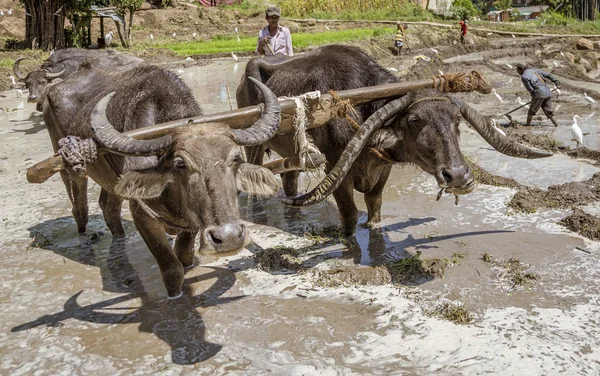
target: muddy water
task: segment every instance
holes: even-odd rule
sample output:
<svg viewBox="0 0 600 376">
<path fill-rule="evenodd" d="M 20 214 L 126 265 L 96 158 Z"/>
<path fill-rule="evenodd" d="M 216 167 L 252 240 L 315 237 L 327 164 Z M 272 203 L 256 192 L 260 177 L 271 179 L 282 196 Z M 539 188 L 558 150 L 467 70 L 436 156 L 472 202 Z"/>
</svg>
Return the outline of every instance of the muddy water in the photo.
<svg viewBox="0 0 600 376">
<path fill-rule="evenodd" d="M 0 369 L 2 374 L 85 374 L 244 375 L 249 373 L 282 375 L 391 374 L 424 375 L 472 374 L 551 375 L 561 373 L 592 375 L 600 373 L 598 293 L 600 243 L 583 239 L 556 223 L 570 211 L 548 210 L 529 215 L 511 213 L 506 206 L 515 190 L 482 185 L 455 206 L 453 197 L 445 195 L 436 203 L 437 186 L 432 178 L 415 167 L 395 167 L 384 192 L 383 222 L 380 230 L 359 229 L 346 245 L 332 242 L 317 246 L 303 236 L 308 224 L 338 223 L 336 207 L 332 200 L 301 210 L 285 208 L 276 198 L 259 202 L 240 197 L 242 216 L 248 220 L 255 244 L 238 254 L 219 258 L 199 257 L 197 266 L 187 271 L 185 297 L 168 301 L 155 263 L 133 225 L 128 210 L 123 210 L 127 238 L 113 241 L 97 207 L 98 187 L 90 186 L 90 222 L 88 233 L 78 237 L 61 181 L 57 176 L 41 186 L 26 184 L 24 169 L 52 154 L 48 138 L 40 117 L 32 116 L 33 108 L 8 92 L 0 107 L 18 110 L 0 113 L 1 264 L 0 275 Z M 414 287 L 372 286 L 320 287 L 309 273 L 264 272 L 256 269 L 250 256 L 257 250 L 282 245 L 301 249 L 309 272 L 342 265 L 354 267 L 385 263 L 420 251 L 423 257 L 449 257 L 454 253 L 465 254 L 460 264 L 447 269 L 445 277 L 420 281 Z M 515 179 L 525 185 L 543 187 L 573 180 L 585 180 L 600 169 L 560 154 L 544 160 L 519 160 L 496 153 L 471 129 L 461 124 L 463 152 L 491 172 Z M 228 89 L 235 107 L 234 93 L 244 64 L 221 60 L 210 66 L 185 69 L 182 74 L 208 114 L 229 108 Z M 461 95 L 484 115 L 496 117 L 513 108 L 516 96 L 527 98 L 518 78 L 478 67 L 507 101 L 499 106 L 493 96 Z M 579 94 L 566 91 L 559 99 L 558 130 L 545 121 L 531 132 L 548 132 L 568 143 L 570 119 L 575 111 L 584 117 L 594 112 L 582 103 Z M 531 287 L 518 288 L 480 258 L 485 252 L 500 260 L 514 257 L 529 265 L 539 278 Z M 472 325 L 460 326 L 424 313 L 446 299 L 464 303 L 477 317 Z M 590 146 L 598 143 L 592 116 L 580 122 Z M 355 194 L 363 223 L 367 218 L 361 194 Z M 319 177 L 302 176 L 304 187 L 314 186 Z M 525 118 L 524 110 L 514 117 Z"/>
</svg>

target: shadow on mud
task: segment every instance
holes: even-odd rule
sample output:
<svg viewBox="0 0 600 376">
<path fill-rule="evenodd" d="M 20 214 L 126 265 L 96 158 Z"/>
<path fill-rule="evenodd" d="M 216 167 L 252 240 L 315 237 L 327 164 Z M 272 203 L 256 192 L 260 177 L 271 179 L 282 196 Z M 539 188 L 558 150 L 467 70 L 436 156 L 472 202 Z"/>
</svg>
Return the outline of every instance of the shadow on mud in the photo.
<svg viewBox="0 0 600 376">
<path fill-rule="evenodd" d="M 222 298 L 221 295 L 230 289 L 236 281 L 235 272 L 224 268 L 209 267 L 213 271 L 194 277 L 185 279 L 182 297 L 172 300 L 151 298 L 144 290 L 141 279 L 129 261 L 127 245 L 133 241 L 127 238 L 111 238 L 109 234 L 103 241 L 98 241 L 96 232 L 80 236 L 77 244 L 73 244 L 73 234 L 62 230 L 68 226 L 76 233 L 76 226 L 72 217 L 67 217 L 44 222 L 30 228 L 29 230 L 35 247 L 49 250 L 57 254 L 83 264 L 98 266 L 103 280 L 103 290 L 126 294 L 121 296 L 96 303 L 82 306 L 77 301 L 84 291 L 79 291 L 65 302 L 63 311 L 42 316 L 36 320 L 12 328 L 11 332 L 17 332 L 43 325 L 50 326 L 62 326 L 63 320 L 74 319 L 99 324 L 139 323 L 139 331 L 152 333 L 170 346 L 172 361 L 177 364 L 193 364 L 209 359 L 220 351 L 221 345 L 205 341 L 205 324 L 197 309 L 215 306 L 237 300 L 244 296 Z M 217 280 L 203 293 L 195 295 L 191 285 L 212 279 Z M 90 216 L 90 222 L 96 222 L 102 216 Z M 107 250 L 100 243 L 111 240 Z M 136 305 L 138 298 L 142 306 L 129 308 Z M 126 228 L 133 225 L 129 223 L 124 223 Z M 154 269 L 159 279 L 158 269 Z M 141 247 L 136 246 L 136 252 Z"/>
<path fill-rule="evenodd" d="M 26 124 L 31 123 L 32 127 L 23 130 L 19 129 L 14 129 L 13 127 L 13 132 L 19 133 L 23 133 L 26 135 L 35 134 L 41 131 L 46 129 L 46 127 L 43 123 L 43 118 L 40 114 L 36 112 L 32 112 L 27 120 L 11 120 L 10 123 L 17 123 L 17 125 L 21 126 Z"/>
</svg>

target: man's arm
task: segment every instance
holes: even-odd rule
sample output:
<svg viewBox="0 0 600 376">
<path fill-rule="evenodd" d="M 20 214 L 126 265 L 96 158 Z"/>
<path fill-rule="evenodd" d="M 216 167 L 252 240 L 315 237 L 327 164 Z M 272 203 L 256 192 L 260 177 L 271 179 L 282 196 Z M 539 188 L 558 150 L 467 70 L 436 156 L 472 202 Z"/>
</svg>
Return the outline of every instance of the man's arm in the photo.
<svg viewBox="0 0 600 376">
<path fill-rule="evenodd" d="M 528 92 L 531 94 L 533 94 L 534 90 L 533 86 L 532 86 L 529 78 L 522 77 L 521 79 L 523 84 Z"/>
<path fill-rule="evenodd" d="M 291 33 L 288 28 L 286 38 L 286 54 L 289 56 L 293 56 L 293 51 L 292 42 Z"/>
<path fill-rule="evenodd" d="M 561 84 L 560 83 L 558 79 L 553 74 L 542 71 L 539 71 L 539 72 L 544 78 L 548 79 L 554 83 L 556 85 L 554 86 L 560 87 Z"/>
</svg>

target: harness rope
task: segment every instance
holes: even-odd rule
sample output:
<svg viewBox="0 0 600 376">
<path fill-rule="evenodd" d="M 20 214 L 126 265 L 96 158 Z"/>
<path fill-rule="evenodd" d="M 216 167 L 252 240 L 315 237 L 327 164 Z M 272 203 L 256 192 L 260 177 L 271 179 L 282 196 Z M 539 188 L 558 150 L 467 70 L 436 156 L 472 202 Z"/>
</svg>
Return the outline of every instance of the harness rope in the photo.
<svg viewBox="0 0 600 376">
<path fill-rule="evenodd" d="M 59 148 L 56 154 L 61 156 L 66 164 L 78 175 L 82 176 L 86 174 L 86 166 L 88 163 L 92 163 L 97 160 L 98 155 L 97 150 L 97 146 L 95 142 L 92 138 L 82 139 L 75 136 L 68 136 L 64 138 L 61 138 L 58 142 Z"/>
</svg>

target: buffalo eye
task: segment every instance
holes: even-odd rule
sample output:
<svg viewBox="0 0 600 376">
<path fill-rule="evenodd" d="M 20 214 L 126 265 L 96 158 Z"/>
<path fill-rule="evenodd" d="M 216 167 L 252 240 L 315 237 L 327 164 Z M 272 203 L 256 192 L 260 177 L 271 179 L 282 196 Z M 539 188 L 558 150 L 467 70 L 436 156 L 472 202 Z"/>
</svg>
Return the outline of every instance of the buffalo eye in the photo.
<svg viewBox="0 0 600 376">
<path fill-rule="evenodd" d="M 47 80 L 44 79 L 40 81 L 40 84 L 44 85 L 47 84 Z"/>
<path fill-rule="evenodd" d="M 178 157 L 176 157 L 173 162 L 173 166 L 177 169 L 186 169 L 187 167 L 185 162 L 182 158 Z"/>
</svg>

